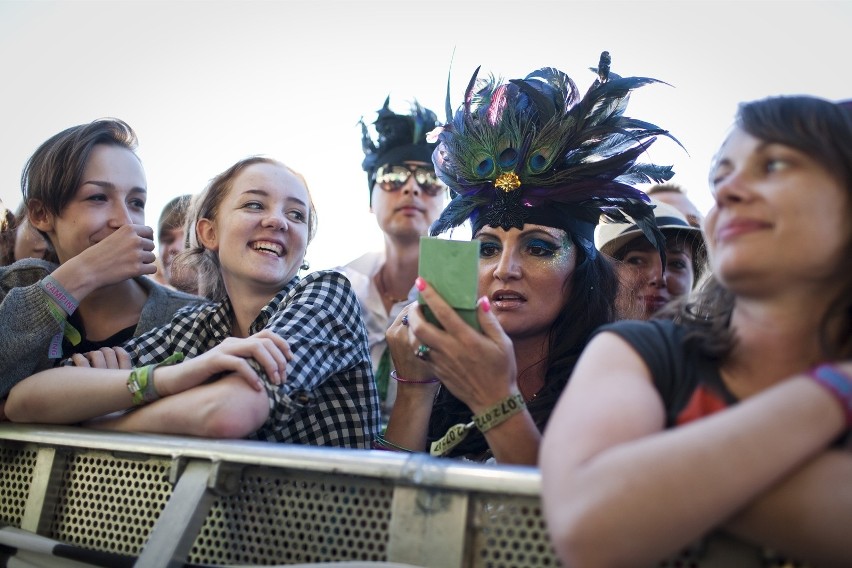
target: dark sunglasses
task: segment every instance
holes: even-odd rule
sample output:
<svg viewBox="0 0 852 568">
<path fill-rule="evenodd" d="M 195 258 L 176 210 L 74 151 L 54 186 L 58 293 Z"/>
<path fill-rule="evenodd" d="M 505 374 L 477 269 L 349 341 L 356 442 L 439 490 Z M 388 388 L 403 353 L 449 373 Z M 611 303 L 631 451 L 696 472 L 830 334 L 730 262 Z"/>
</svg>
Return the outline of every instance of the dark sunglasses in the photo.
<svg viewBox="0 0 852 568">
<path fill-rule="evenodd" d="M 380 186 L 383 191 L 390 192 L 395 192 L 401 189 L 413 174 L 416 182 L 423 192 L 430 196 L 436 196 L 446 190 L 446 186 L 441 182 L 433 170 L 422 166 L 392 165 L 385 165 L 378 168 L 375 179 L 375 182 Z"/>
</svg>

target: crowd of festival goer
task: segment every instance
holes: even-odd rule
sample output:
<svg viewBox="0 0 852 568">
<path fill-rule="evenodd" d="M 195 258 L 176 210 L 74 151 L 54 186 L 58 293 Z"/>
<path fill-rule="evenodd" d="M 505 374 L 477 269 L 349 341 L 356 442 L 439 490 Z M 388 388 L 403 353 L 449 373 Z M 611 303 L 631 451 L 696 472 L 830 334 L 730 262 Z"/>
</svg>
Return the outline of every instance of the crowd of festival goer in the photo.
<svg viewBox="0 0 852 568">
<path fill-rule="evenodd" d="M 655 138 L 676 134 L 628 113 L 628 95 L 655 79 L 615 75 L 605 52 L 585 93 L 563 72 L 549 66 L 510 81 L 474 76 L 444 120 L 415 101 L 398 115 L 386 100 L 374 119 L 361 122 L 369 205 L 384 236 L 384 247 L 328 270 L 310 272 L 304 255 L 319 226 L 308 182 L 287 163 L 264 156 L 241 157 L 194 194 L 176 196 L 161 213 L 156 235 L 146 223 L 147 182 L 132 126 L 111 117 L 64 129 L 40 145 L 22 167 L 22 204 L 15 213 L 4 208 L 0 234 L 0 420 L 85 426 L 94 428 L 431 454 L 480 462 L 539 466 L 548 530 L 558 556 L 566 566 L 650 566 L 715 530 L 818 566 L 852 565 L 852 266 L 852 104 L 803 95 L 771 97 L 741 104 L 708 173 L 713 207 L 703 215 L 673 179 L 673 168 L 643 161 Z M 475 326 L 419 272 L 421 239 L 446 237 L 465 224 L 480 248 Z"/>
</svg>

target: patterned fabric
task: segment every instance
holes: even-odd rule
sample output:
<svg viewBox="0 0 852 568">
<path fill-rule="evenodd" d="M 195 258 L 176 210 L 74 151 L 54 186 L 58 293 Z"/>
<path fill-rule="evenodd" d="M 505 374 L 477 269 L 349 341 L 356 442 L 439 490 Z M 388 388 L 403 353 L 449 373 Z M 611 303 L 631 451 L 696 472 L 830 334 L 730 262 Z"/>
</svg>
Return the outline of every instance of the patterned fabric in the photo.
<svg viewBox="0 0 852 568">
<path fill-rule="evenodd" d="M 268 328 L 287 340 L 294 356 L 288 364 L 286 382 L 278 388 L 265 380 L 270 406 L 269 420 L 250 438 L 267 441 L 343 447 L 367 448 L 379 431 L 379 404 L 372 371 L 366 333 L 358 301 L 347 278 L 337 271 L 319 271 L 300 279 L 294 278 L 265 306 L 250 328 L 251 335 Z M 136 366 L 156 363 L 178 351 L 191 358 L 210 350 L 230 336 L 232 307 L 229 300 L 218 303 L 184 309 L 175 314 L 173 322 L 133 340 L 124 346 Z M 254 368 L 265 378 L 264 374 L 255 363 Z"/>
<path fill-rule="evenodd" d="M 417 299 L 417 290 L 413 285 L 406 301 L 394 304 L 388 314 L 379 292 L 374 283 L 374 278 L 386 260 L 384 251 L 371 251 L 345 265 L 335 269 L 345 274 L 351 282 L 354 291 L 359 300 L 368 335 L 370 354 L 372 359 L 373 371 L 378 386 L 384 384 L 386 389 L 384 395 L 380 394 L 383 424 L 386 424 L 396 397 L 396 381 L 388 381 L 390 371 L 393 370 L 393 362 L 389 355 L 385 333 L 404 307 Z M 387 362 L 383 369 L 383 361 Z"/>
</svg>

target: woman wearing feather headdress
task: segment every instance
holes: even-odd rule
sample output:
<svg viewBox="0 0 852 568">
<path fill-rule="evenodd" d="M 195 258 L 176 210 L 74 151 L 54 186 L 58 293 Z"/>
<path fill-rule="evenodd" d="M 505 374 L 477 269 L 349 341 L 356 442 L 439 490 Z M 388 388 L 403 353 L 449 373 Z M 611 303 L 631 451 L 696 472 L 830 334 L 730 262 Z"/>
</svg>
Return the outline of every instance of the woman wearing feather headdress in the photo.
<svg viewBox="0 0 852 568">
<path fill-rule="evenodd" d="M 776 556 L 792 556 L 817 566 L 852 566 L 852 453 L 852 223 L 852 109 L 823 99 L 799 96 L 770 98 L 740 105 L 735 124 L 714 160 L 710 179 L 715 202 L 703 225 L 713 274 L 705 289 L 681 308 L 677 321 L 621 322 L 603 328 L 584 352 L 553 415 L 541 449 L 543 498 L 550 534 L 560 558 L 569 566 L 650 566 L 716 529 L 774 552 L 748 547 L 741 559 L 731 558 L 724 565 L 741 566 L 795 565 Z M 708 544 L 690 550 L 714 550 Z"/>
<path fill-rule="evenodd" d="M 462 456 L 476 460 L 535 464 L 541 431 L 580 353 L 595 327 L 613 320 L 616 282 L 611 266 L 595 249 L 592 234 L 601 214 L 638 223 L 655 242 L 659 237 L 647 197 L 631 183 L 670 178 L 670 169 L 637 163 L 637 158 L 663 129 L 623 116 L 630 91 L 654 80 L 611 74 L 606 52 L 599 67 L 599 78 L 582 98 L 570 77 L 552 67 L 535 71 L 523 79 L 502 82 L 491 79 L 479 85 L 475 72 L 458 112 L 441 128 L 433 158 L 438 174 L 457 195 L 431 229 L 435 235 L 469 220 L 474 238 L 481 242 L 479 319 L 483 334 L 467 326 L 422 278 L 416 284 L 444 329 L 428 323 L 414 304 L 408 307 L 388 333 L 399 382 L 398 395 L 385 436 L 376 440 L 375 448 L 429 450 L 433 455 Z"/>
</svg>

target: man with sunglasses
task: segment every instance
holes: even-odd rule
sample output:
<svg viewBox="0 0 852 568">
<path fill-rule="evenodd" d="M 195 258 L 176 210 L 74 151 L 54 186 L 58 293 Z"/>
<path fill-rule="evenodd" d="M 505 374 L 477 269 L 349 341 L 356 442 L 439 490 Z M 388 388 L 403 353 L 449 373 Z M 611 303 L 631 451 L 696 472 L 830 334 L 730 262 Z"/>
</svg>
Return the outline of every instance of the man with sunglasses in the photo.
<svg viewBox="0 0 852 568">
<path fill-rule="evenodd" d="M 431 159 L 435 144 L 426 142 L 426 135 L 439 124 L 435 113 L 414 102 L 408 114 L 397 114 L 390 110 L 388 97 L 373 124 L 376 136 L 371 136 L 370 130 L 362 120 L 362 143 L 365 156 L 362 167 L 367 174 L 371 209 L 384 235 L 384 250 L 367 253 L 339 269 L 348 276 L 359 299 L 368 333 L 374 373 L 381 400 L 383 424 L 387 419 L 396 394 L 396 382 L 388 379 L 393 368 L 384 333 L 404 306 L 417 298 L 413 283 L 418 274 L 419 238 L 428 234 L 429 226 L 438 218 L 446 202 L 447 189 L 435 174 Z"/>
</svg>

